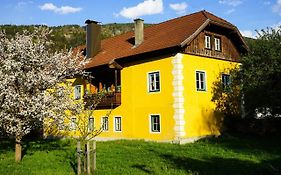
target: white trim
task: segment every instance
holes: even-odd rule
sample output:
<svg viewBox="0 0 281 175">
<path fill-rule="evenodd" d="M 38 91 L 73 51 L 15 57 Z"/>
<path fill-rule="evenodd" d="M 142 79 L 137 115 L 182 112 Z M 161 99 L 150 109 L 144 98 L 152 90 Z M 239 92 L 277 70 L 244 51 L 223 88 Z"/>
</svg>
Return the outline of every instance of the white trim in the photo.
<svg viewBox="0 0 281 175">
<path fill-rule="evenodd" d="M 123 126 L 122 122 L 123 124 L 122 120 L 122 116 L 114 116 L 113 124 L 114 132 L 122 132 L 123 129 L 122 124 Z M 121 128 L 121 130 L 119 131 L 117 131 L 115 126 L 117 126 L 115 124 L 116 118 L 120 118 Z"/>
<path fill-rule="evenodd" d="M 204 39 L 205 37 L 205 49 L 212 49 L 212 46 L 211 41 L 212 43 L 211 39 L 212 37 L 210 35 L 206 34 L 205 35 Z"/>
<path fill-rule="evenodd" d="M 204 70 L 195 70 L 195 91 L 198 92 L 207 92 L 208 89 L 207 86 L 208 88 L 207 83 L 207 72 Z M 204 79 L 205 77 L 205 90 L 197 90 L 197 84 L 196 73 L 199 72 L 204 72 L 205 76 Z"/>
<path fill-rule="evenodd" d="M 215 35 L 214 40 L 215 51 L 221 51 L 222 50 L 221 45 L 221 38 L 220 37 L 216 37 Z"/>
<path fill-rule="evenodd" d="M 82 98 L 83 94 L 82 96 L 83 88 L 82 90 L 83 86 L 84 85 L 75 85 L 73 88 L 74 95 L 73 96 L 74 100 L 79 100 L 82 99 Z M 75 94 L 76 90 L 76 87 L 80 87 L 80 97 L 77 99 L 76 96 L 76 92 Z"/>
<path fill-rule="evenodd" d="M 162 129 L 161 120 L 161 115 L 159 114 L 149 114 L 149 133 L 154 134 L 161 134 Z M 159 121 L 160 131 L 158 132 L 153 132 L 151 126 L 151 116 L 154 115 L 158 115 L 159 117 Z"/>
<path fill-rule="evenodd" d="M 93 132 L 95 129 L 95 122 L 96 124 L 94 116 L 90 116 L 89 118 L 88 116 L 88 132 Z M 90 119 L 93 119 L 93 125 L 92 128 L 93 126 L 92 130 L 89 129 Z"/>
<path fill-rule="evenodd" d="M 103 132 L 109 132 L 109 117 L 107 116 L 102 116 L 101 119 L 101 126 L 103 126 L 103 118 L 107 118 L 107 130 L 103 130 L 103 129 L 102 127 Z"/>
<path fill-rule="evenodd" d="M 184 69 L 183 58 L 183 54 L 179 53 L 174 56 L 172 60 L 173 70 L 172 69 L 173 80 L 172 84 L 173 88 L 173 101 L 174 101 L 173 105 L 174 111 L 174 115 L 173 117 L 175 121 L 174 131 L 175 133 L 175 140 L 179 140 L 181 138 L 185 136 L 185 128 L 184 130 L 185 122 L 185 118 L 184 120 L 185 113 L 184 104 L 185 100 L 183 96 L 184 94 L 184 87 L 183 83 L 184 77 Z"/>
<path fill-rule="evenodd" d="M 160 93 L 161 91 L 162 86 L 161 81 L 161 74 L 160 70 L 156 70 L 148 72 L 147 73 L 147 91 L 149 94 Z M 159 91 L 150 91 L 150 80 L 149 77 L 150 79 L 149 74 L 151 73 L 155 73 L 158 72 L 159 74 Z"/>
</svg>

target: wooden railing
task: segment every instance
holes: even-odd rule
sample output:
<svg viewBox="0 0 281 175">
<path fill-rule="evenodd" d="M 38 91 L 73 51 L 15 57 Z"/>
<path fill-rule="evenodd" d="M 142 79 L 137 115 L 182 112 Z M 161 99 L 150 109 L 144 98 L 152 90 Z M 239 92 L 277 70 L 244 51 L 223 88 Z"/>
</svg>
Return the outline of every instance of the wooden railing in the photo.
<svg viewBox="0 0 281 175">
<path fill-rule="evenodd" d="M 100 109 L 107 109 L 116 108 L 116 107 L 121 105 L 121 92 L 109 92 L 97 97 L 99 96 L 95 94 L 91 94 L 90 96 L 84 98 L 86 102 L 86 106 L 89 107 L 91 107 L 94 103 L 98 103 L 97 107 L 95 108 Z"/>
<path fill-rule="evenodd" d="M 98 108 L 114 108 L 121 105 L 121 92 L 112 92 L 105 94 L 102 98 L 98 105 Z"/>
</svg>

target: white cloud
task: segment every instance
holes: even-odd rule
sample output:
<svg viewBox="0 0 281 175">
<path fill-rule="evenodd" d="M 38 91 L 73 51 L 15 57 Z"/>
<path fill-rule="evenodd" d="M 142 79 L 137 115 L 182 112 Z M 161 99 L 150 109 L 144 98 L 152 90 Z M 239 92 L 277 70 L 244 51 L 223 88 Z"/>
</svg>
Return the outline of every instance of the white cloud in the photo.
<svg viewBox="0 0 281 175">
<path fill-rule="evenodd" d="M 256 35 L 253 31 L 249 30 L 243 30 L 241 31 L 240 29 L 240 34 L 241 32 L 242 36 L 252 38 L 256 38 Z"/>
<path fill-rule="evenodd" d="M 148 15 L 158 14 L 163 12 L 163 1 L 161 0 L 144 0 L 144 2 L 142 2 L 136 5 L 137 6 L 129 7 L 124 7 L 121 12 L 119 12 L 120 15 L 126 18 L 128 18 L 133 19 L 141 16 Z"/>
<path fill-rule="evenodd" d="M 242 4 L 242 0 L 219 0 L 219 3 L 222 4 L 235 7 L 241 4 Z"/>
<path fill-rule="evenodd" d="M 272 12 L 278 13 L 281 17 L 281 0 L 277 0 L 276 4 L 274 4 L 272 10 L 274 11 Z"/>
<path fill-rule="evenodd" d="M 228 10 L 224 13 L 228 15 L 236 11 L 235 10 L 234 8 Z"/>
<path fill-rule="evenodd" d="M 187 3 L 183 2 L 182 3 L 178 3 L 172 4 L 169 5 L 171 9 L 175 10 L 177 14 L 181 14 L 186 13 L 186 10 L 188 6 Z"/>
<path fill-rule="evenodd" d="M 56 13 L 63 14 L 75 13 L 80 11 L 83 9 L 81 8 L 77 8 L 69 6 L 64 6 L 58 7 L 52 3 L 46 3 L 43 5 L 38 7 L 42 10 L 51 11 L 52 11 Z"/>
<path fill-rule="evenodd" d="M 281 30 L 281 21 L 271 26 L 273 29 L 277 30 Z"/>
</svg>

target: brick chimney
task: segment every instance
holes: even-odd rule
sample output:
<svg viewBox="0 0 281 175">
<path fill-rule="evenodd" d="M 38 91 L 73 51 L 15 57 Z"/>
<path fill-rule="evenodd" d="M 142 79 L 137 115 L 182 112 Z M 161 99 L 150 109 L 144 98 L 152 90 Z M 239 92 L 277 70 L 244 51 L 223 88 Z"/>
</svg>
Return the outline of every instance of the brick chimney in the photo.
<svg viewBox="0 0 281 175">
<path fill-rule="evenodd" d="M 101 25 L 99 25 L 97 21 L 93 21 L 88 19 L 88 20 L 85 21 L 86 27 L 86 58 L 91 58 L 98 54 L 98 53 L 101 49 Z"/>
<path fill-rule="evenodd" d="M 135 34 L 135 44 L 134 46 L 136 47 L 140 45 L 144 40 L 144 20 L 137 18 L 139 19 L 135 19 L 134 22 L 135 26 L 134 24 L 135 28 L 134 30 Z"/>
</svg>

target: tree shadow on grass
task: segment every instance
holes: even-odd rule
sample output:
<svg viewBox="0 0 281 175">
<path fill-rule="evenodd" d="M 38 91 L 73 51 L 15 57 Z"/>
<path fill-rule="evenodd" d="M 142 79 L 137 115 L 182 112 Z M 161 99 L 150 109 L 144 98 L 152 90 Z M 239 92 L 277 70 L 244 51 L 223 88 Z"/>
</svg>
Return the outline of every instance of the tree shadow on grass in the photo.
<svg viewBox="0 0 281 175">
<path fill-rule="evenodd" d="M 280 148 L 281 142 L 281 137 L 274 136 L 272 137 L 263 137 L 257 136 L 241 135 L 240 135 L 227 134 L 223 135 L 218 138 L 207 138 L 200 141 L 198 142 L 205 142 L 209 144 L 214 144 L 218 147 L 229 149 L 230 149 L 236 152 L 242 152 L 246 154 L 251 154 L 255 153 L 256 154 L 259 152 L 265 152 L 269 154 L 277 155 L 281 156 L 281 146 Z"/>
<path fill-rule="evenodd" d="M 143 172 L 149 174 L 155 174 L 150 168 L 150 167 L 144 164 L 134 164 L 136 165 L 132 165 L 131 167 L 142 171 Z"/>
<path fill-rule="evenodd" d="M 12 151 L 15 147 L 15 141 L 14 140 L 4 139 L 6 140 L 2 139 L 4 140 L 0 140 L 0 154 L 1 152 Z"/>
<path fill-rule="evenodd" d="M 168 154 L 161 154 L 160 156 L 171 164 L 171 166 L 177 169 L 182 169 L 188 173 L 193 172 L 196 174 L 205 175 L 226 175 L 224 174 L 233 175 L 280 175 L 281 173 L 280 169 L 277 168 L 268 163 L 255 163 L 250 161 L 234 159 L 235 158 L 228 158 L 214 157 L 202 159 L 197 159 L 172 155 Z M 270 162 L 281 161 L 275 159 Z"/>
</svg>

